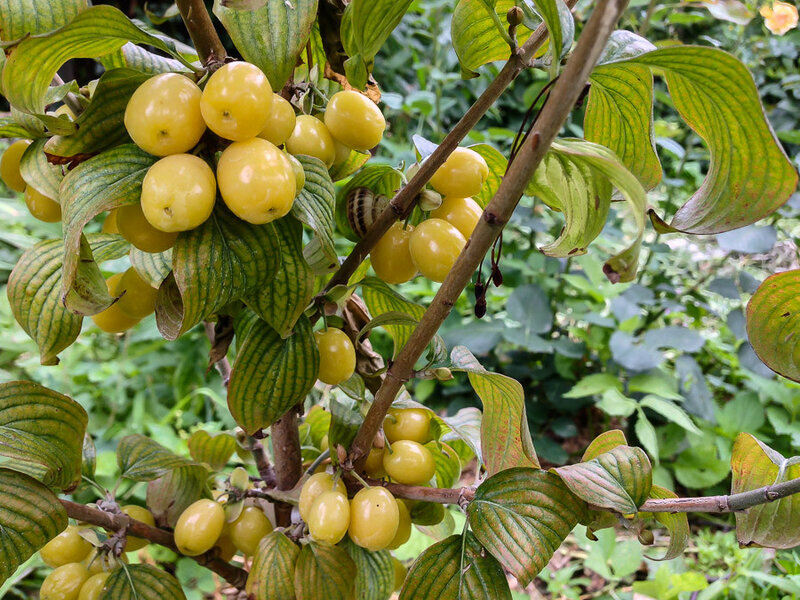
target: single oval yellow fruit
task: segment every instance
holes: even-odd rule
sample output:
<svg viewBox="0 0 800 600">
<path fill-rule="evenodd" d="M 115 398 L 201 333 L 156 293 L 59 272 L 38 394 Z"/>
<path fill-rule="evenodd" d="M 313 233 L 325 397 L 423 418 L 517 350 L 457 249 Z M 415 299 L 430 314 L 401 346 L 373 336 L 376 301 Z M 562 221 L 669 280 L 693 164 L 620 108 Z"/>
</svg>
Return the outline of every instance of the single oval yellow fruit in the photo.
<svg viewBox="0 0 800 600">
<path fill-rule="evenodd" d="M 24 198 L 29 211 L 34 217 L 41 221 L 50 223 L 60 221 L 62 213 L 60 204 L 56 201 L 46 196 L 28 184 L 25 189 Z"/>
<path fill-rule="evenodd" d="M 105 218 L 102 225 L 101 229 L 101 233 L 108 234 L 120 234 L 119 228 L 118 228 L 116 220 L 117 212 L 115 208 L 109 212 Z"/>
<path fill-rule="evenodd" d="M 158 291 L 138 275 L 135 269 L 131 267 L 123 273 L 118 285 L 114 291 L 109 290 L 112 295 L 117 296 L 122 294 L 117 303 L 123 313 L 132 318 L 141 319 L 154 312 Z"/>
<path fill-rule="evenodd" d="M 401 440 L 411 440 L 423 444 L 430 440 L 430 423 L 433 415 L 431 411 L 419 408 L 412 408 L 404 409 L 390 408 L 383 424 L 383 428 L 386 438 L 391 443 Z"/>
<path fill-rule="evenodd" d="M 230 210 L 241 219 L 254 224 L 264 224 L 284 216 L 291 210 L 296 194 L 296 176 L 291 164 L 284 154 L 273 144 L 261 138 L 254 138 L 246 141 L 233 143 L 222 153 L 217 168 L 218 183 L 223 200 Z"/>
<path fill-rule="evenodd" d="M 306 178 L 304 169 L 302 163 L 294 156 L 288 153 L 284 152 L 284 155 L 291 164 L 295 177 L 296 191 L 296 195 L 299 195 L 305 185 Z"/>
<path fill-rule="evenodd" d="M 225 562 L 230 562 L 235 554 L 237 553 L 237 549 L 228 535 L 227 528 L 224 528 L 223 531 L 214 548 L 215 548 L 218 554 L 219 558 Z"/>
<path fill-rule="evenodd" d="M 311 537 L 315 540 L 336 544 L 344 537 L 350 523 L 350 506 L 346 494 L 336 490 L 329 490 L 321 493 L 312 503 L 309 512 L 307 523 Z"/>
<path fill-rule="evenodd" d="M 200 101 L 200 107 L 203 118 L 210 129 L 221 137 L 235 141 L 243 141 L 257 136 L 266 125 L 273 100 L 273 94 L 269 81 L 261 70 L 253 64 L 238 61 L 226 64 L 214 73 L 207 82 Z"/>
<path fill-rule="evenodd" d="M 293 155 L 306 155 L 318 158 L 329 168 L 333 165 L 336 154 L 335 142 L 324 123 L 316 117 L 309 115 L 301 115 L 296 118 L 296 123 L 291 135 L 286 141 L 286 150 Z"/>
<path fill-rule="evenodd" d="M 254 555 L 262 538 L 273 530 L 272 524 L 260 508 L 253 506 L 245 506 L 237 519 L 228 525 L 228 535 L 231 541 L 239 551 L 246 556 L 250 556 Z"/>
<path fill-rule="evenodd" d="M 131 518 L 151 526 L 155 526 L 155 520 L 153 514 L 146 508 L 136 505 L 121 506 L 121 510 Z M 130 552 L 137 551 L 151 543 L 146 539 L 136 537 L 128 536 L 125 548 L 125 552 Z"/>
<path fill-rule="evenodd" d="M 324 116 L 324 121 L 332 136 L 347 147 L 360 151 L 367 151 L 380 144 L 386 125 L 385 119 L 381 111 L 375 103 L 365 96 L 353 90 L 344 90 L 333 95 L 328 102 Z"/>
<path fill-rule="evenodd" d="M 428 483 L 435 473 L 435 463 L 430 451 L 419 443 L 409 440 L 400 440 L 391 445 L 391 451 L 385 452 L 383 461 L 384 469 L 391 478 L 399 483 L 409 485 L 423 485 Z"/>
<path fill-rule="evenodd" d="M 414 229 L 410 224 L 405 228 L 401 222 L 395 222 L 376 244 L 370 253 L 372 266 L 377 276 L 386 283 L 399 284 L 407 282 L 417 274 L 417 268 L 412 259 L 410 251 L 410 239 Z"/>
<path fill-rule="evenodd" d="M 333 475 L 324 472 L 315 474 L 310 476 L 301 489 L 298 505 L 300 515 L 303 520 L 307 522 L 310 512 L 311 506 L 316 498 L 323 492 L 333 490 Z M 338 478 L 335 489 L 341 493 L 346 494 L 346 488 L 341 479 Z"/>
<path fill-rule="evenodd" d="M 107 579 L 111 573 L 105 572 L 92 575 L 82 586 L 77 600 L 99 600 Z"/>
<path fill-rule="evenodd" d="M 175 154 L 163 158 L 150 167 L 143 180 L 141 196 L 141 207 L 147 221 L 155 228 L 164 232 L 175 232 L 186 231 L 196 228 L 208 219 L 213 209 L 216 196 L 216 182 L 213 171 L 203 159 L 189 154 Z"/>
<path fill-rule="evenodd" d="M 295 126 L 296 118 L 294 109 L 288 101 L 278 94 L 274 92 L 270 107 L 267 113 L 267 119 L 262 131 L 257 135 L 277 146 L 284 144 L 291 134 Z"/>
<path fill-rule="evenodd" d="M 379 551 L 389 546 L 396 536 L 400 518 L 398 504 L 393 495 L 383 487 L 372 487 L 359 490 L 352 499 L 350 505 L 350 522 L 348 533 L 351 540 L 357 545 L 372 551 Z"/>
<path fill-rule="evenodd" d="M 386 473 L 383 467 L 383 458 L 385 450 L 384 448 L 371 447 L 364 464 L 364 470 L 367 476 L 378 479 L 385 477 Z"/>
<path fill-rule="evenodd" d="M 181 515 L 176 524 L 174 532 L 175 543 L 182 554 L 189 556 L 198 556 L 208 551 L 215 546 L 222 533 L 225 522 L 225 512 L 221 505 L 213 500 L 201 499 L 189 506 Z"/>
<path fill-rule="evenodd" d="M 145 151 L 156 156 L 165 156 L 187 152 L 198 143 L 206 129 L 206 125 L 201 113 L 200 106 L 202 91 L 193 81 L 178 73 L 163 73 L 150 78 L 138 87 L 129 100 L 124 115 L 124 124 L 133 141 Z"/>
<path fill-rule="evenodd" d="M 324 383 L 331 385 L 336 385 L 350 378 L 355 371 L 356 361 L 355 349 L 349 337 L 341 330 L 334 328 L 328 328 L 327 330 L 315 332 L 315 339 L 319 353 L 320 363 L 318 375 L 318 379 Z"/>
<path fill-rule="evenodd" d="M 466 240 L 459 230 L 451 224 L 441 219 L 428 219 L 417 226 L 410 236 L 409 247 L 412 260 L 420 272 L 427 278 L 437 282 L 443 282 L 455 263 L 466 244 Z"/>
<path fill-rule="evenodd" d="M 410 511 L 407 504 L 402 500 L 398 500 L 397 505 L 399 512 L 399 520 L 397 530 L 394 537 L 387 547 L 393 550 L 398 548 L 402 545 L 407 542 L 410 537 L 412 525 Z"/>
<path fill-rule="evenodd" d="M 92 545 L 79 534 L 80 528 L 71 525 L 51 540 L 40 549 L 40 556 L 47 565 L 54 568 L 70 563 L 83 561 L 88 556 L 92 549 Z"/>
<path fill-rule="evenodd" d="M 116 302 L 108 308 L 92 316 L 93 322 L 102 330 L 108 333 L 121 333 L 129 329 L 138 323 L 140 319 L 128 315 L 120 309 L 119 302 Z M 116 297 L 122 293 L 122 288 L 121 284 L 123 273 L 117 273 L 106 280 L 107 290 L 112 297 Z"/>
<path fill-rule="evenodd" d="M 178 232 L 165 232 L 153 227 L 145 217 L 140 202 L 119 207 L 116 211 L 116 223 L 120 234 L 129 242 L 137 248 L 145 252 L 154 253 L 162 252 L 172 247 L 177 239 Z"/>
<path fill-rule="evenodd" d="M 46 577 L 42 583 L 39 594 L 40 600 L 77 600 L 82 586 L 89 579 L 90 575 L 85 566 L 78 562 L 66 564 L 56 568 Z"/>
<path fill-rule="evenodd" d="M 457 148 L 438 169 L 431 178 L 430 183 L 434 189 L 446 197 L 450 196 L 455 197 L 466 198 L 478 195 L 489 174 L 488 166 L 484 158 L 476 152 L 468 148 Z"/>
<path fill-rule="evenodd" d="M 469 239 L 481 217 L 483 211 L 475 200 L 469 198 L 447 197 L 443 201 L 439 208 L 435 209 L 430 213 L 430 217 L 442 219 L 450 223 L 459 230 L 465 239 Z"/>
<path fill-rule="evenodd" d="M 26 139 L 13 142 L 5 151 L 0 158 L 0 176 L 7 187 L 16 192 L 23 192 L 26 187 L 26 183 L 21 174 L 20 169 L 20 163 L 23 153 L 32 142 Z"/>
</svg>

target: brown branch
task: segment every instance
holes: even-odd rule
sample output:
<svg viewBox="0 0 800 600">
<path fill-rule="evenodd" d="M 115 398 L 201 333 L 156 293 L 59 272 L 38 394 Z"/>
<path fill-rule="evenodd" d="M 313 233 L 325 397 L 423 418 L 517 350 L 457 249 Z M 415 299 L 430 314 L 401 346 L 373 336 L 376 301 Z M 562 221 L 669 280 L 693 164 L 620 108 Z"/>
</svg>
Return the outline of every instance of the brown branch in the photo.
<svg viewBox="0 0 800 600">
<path fill-rule="evenodd" d="M 354 463 L 365 456 L 391 404 L 404 383 L 412 376 L 414 365 L 452 309 L 455 302 L 469 282 L 474 272 L 510 218 L 529 181 L 584 89 L 586 82 L 621 14 L 627 4 L 627 0 L 600 0 L 584 30 L 576 48 L 563 73 L 554 86 L 528 139 L 516 155 L 495 195 L 488 205 L 466 246 L 409 339 L 387 372 L 386 377 L 351 447 L 350 462 Z M 420 175 L 426 170 L 427 160 L 420 170 Z"/>
<path fill-rule="evenodd" d="M 261 440 L 249 436 L 248 440 L 250 444 L 250 450 L 255 460 L 256 466 L 262 481 L 269 487 L 275 488 L 277 484 L 276 472 L 274 468 L 269 462 L 266 455 L 265 449 Z"/>
<path fill-rule="evenodd" d="M 63 99 L 64 104 L 69 108 L 76 117 L 80 115 L 84 110 L 82 105 L 76 96 L 72 92 L 68 92 Z M 52 79 L 52 85 L 59 86 L 66 84 L 63 79 L 57 72 Z"/>
<path fill-rule="evenodd" d="M 177 0 L 176 3 L 202 64 L 206 65 L 224 60 L 227 54 L 212 22 L 203 0 Z"/>
<path fill-rule="evenodd" d="M 272 440 L 276 481 L 276 489 L 283 491 L 292 490 L 302 475 L 302 461 L 297 418 L 297 408 L 293 407 L 280 419 L 273 424 L 270 429 Z M 291 525 L 291 517 L 292 505 L 282 502 L 275 502 L 275 510 L 277 525 L 284 527 Z"/>
<path fill-rule="evenodd" d="M 165 530 L 153 527 L 124 515 L 113 515 L 102 510 L 64 499 L 60 499 L 61 504 L 66 508 L 68 516 L 79 521 L 101 527 L 107 530 L 115 532 L 126 529 L 128 534 L 145 539 L 180 553 L 174 542 L 173 534 Z M 216 573 L 238 589 L 243 590 L 248 576 L 247 572 L 216 557 L 216 553 L 212 551 L 203 555 L 191 558 Z"/>
</svg>

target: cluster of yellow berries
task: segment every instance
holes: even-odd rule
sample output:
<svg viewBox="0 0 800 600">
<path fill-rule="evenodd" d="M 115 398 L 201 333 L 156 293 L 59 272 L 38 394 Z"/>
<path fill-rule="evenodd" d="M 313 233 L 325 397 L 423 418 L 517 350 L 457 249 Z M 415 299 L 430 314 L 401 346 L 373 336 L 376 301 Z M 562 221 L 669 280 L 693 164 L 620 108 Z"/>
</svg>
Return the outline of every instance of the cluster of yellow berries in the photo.
<svg viewBox="0 0 800 600">
<path fill-rule="evenodd" d="M 53 199 L 48 197 L 32 186 L 27 184 L 20 171 L 20 164 L 23 154 L 31 143 L 31 140 L 17 140 L 10 145 L 0 158 L 0 177 L 9 189 L 23 193 L 26 204 L 31 214 L 38 219 L 45 222 L 58 222 L 61 218 L 61 208 L 59 203 Z"/>
</svg>

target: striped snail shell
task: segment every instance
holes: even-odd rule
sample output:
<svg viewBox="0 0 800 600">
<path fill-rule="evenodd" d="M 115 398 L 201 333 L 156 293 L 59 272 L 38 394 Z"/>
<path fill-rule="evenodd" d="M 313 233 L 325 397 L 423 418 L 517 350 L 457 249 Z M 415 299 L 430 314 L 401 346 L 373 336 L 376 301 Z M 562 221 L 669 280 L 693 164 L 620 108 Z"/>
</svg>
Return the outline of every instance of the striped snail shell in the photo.
<svg viewBox="0 0 800 600">
<path fill-rule="evenodd" d="M 364 187 L 358 187 L 349 191 L 346 197 L 347 220 L 351 228 L 360 238 L 363 237 L 378 217 L 389 206 L 389 199 L 385 196 L 374 192 L 368 188 Z"/>
</svg>

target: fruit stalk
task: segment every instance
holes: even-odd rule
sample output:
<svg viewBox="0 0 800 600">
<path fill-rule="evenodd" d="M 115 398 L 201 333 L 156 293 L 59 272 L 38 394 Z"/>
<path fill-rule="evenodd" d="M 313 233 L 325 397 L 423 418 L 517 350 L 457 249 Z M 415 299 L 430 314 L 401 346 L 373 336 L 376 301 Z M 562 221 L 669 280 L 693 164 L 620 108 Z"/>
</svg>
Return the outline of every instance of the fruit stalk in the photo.
<svg viewBox="0 0 800 600">
<path fill-rule="evenodd" d="M 532 129 L 531 134 L 512 162 L 498 190 L 486 208 L 471 237 L 408 341 L 391 366 L 351 447 L 350 460 L 353 464 L 367 455 L 373 440 L 400 388 L 413 374 L 414 365 L 440 327 L 486 254 L 505 226 L 517 205 L 527 184 L 582 93 L 589 76 L 604 48 L 622 12 L 627 5 L 627 0 L 601 0 L 591 15 L 573 55 L 553 89 Z M 425 177 L 427 160 L 417 175 Z"/>
<path fill-rule="evenodd" d="M 207 65 L 214 62 L 222 63 L 227 54 L 223 45 L 215 29 L 203 0 L 177 0 L 177 6 L 197 52 L 202 64 Z"/>
</svg>

